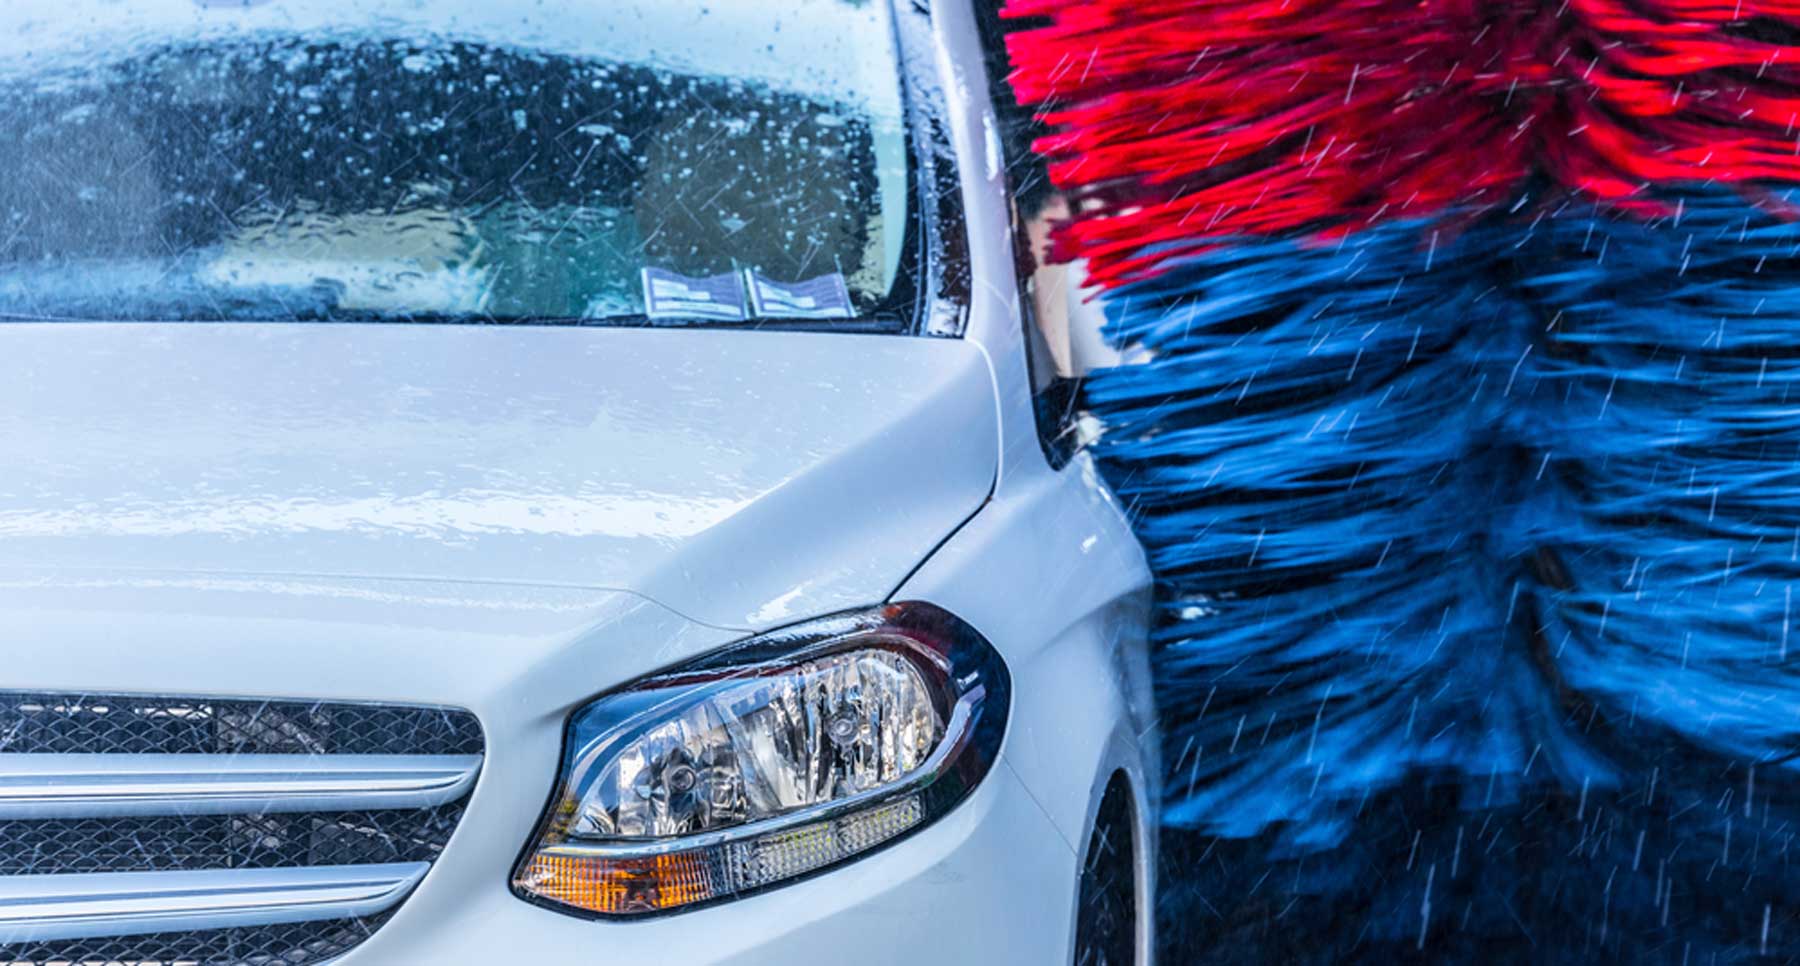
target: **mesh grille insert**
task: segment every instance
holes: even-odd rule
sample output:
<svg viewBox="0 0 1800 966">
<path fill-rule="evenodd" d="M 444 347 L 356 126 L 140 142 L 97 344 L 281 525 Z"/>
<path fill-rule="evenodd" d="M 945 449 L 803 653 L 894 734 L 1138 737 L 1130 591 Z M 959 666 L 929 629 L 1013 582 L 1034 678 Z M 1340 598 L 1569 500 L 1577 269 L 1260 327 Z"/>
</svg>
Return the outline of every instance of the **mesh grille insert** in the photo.
<svg viewBox="0 0 1800 966">
<path fill-rule="evenodd" d="M 339 703 L 0 691 L 0 754 L 234 755 L 238 754 L 459 756 L 482 755 L 485 743 L 475 716 L 455 709 Z M 362 811 L 62 819 L 0 820 L 0 875 L 19 876 L 160 872 L 432 862 L 442 853 L 464 812 L 467 798 L 435 807 Z M 358 945 L 391 916 L 392 910 L 373 917 L 18 945 L 0 944 L 0 966 L 312 966 L 334 959 Z"/>
<path fill-rule="evenodd" d="M 0 966 L 313 966 L 339 956 L 365 941 L 389 916 L 205 931 L 67 941 L 14 948 L 0 947 Z"/>
<path fill-rule="evenodd" d="M 365 754 L 466 755 L 482 753 L 483 741 L 478 721 L 467 711 L 351 704 L 0 692 L 0 754 Z"/>
<path fill-rule="evenodd" d="M 462 815 L 461 802 L 430 809 L 365 812 L 0 821 L 0 875 L 29 875 L 373 864 L 436 860 Z"/>
</svg>

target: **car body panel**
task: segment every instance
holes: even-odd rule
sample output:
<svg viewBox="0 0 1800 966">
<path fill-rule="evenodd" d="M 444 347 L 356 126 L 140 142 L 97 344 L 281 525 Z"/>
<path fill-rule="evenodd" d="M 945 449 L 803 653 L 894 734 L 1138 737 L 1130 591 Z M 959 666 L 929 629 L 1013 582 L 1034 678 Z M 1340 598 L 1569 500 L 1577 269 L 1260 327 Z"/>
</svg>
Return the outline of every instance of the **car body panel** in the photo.
<svg viewBox="0 0 1800 966">
<path fill-rule="evenodd" d="M 990 494 L 998 454 L 992 386 L 981 353 L 963 341 L 771 332 L 479 326 L 48 323 L 6 325 L 0 360 L 0 445 L 9 469 L 0 479 L 0 573 L 317 575 L 615 589 L 644 594 L 704 623 L 750 630 L 880 600 Z"/>
<path fill-rule="evenodd" d="M 1131 532 L 1104 489 L 1091 487 L 1082 472 L 1092 466 L 1083 458 L 1066 473 L 1041 476 L 1029 487 L 1010 487 L 902 586 L 899 597 L 934 601 L 969 622 L 1006 656 L 1014 676 L 1014 708 L 1003 757 L 1033 789 L 1049 793 L 1044 800 L 1059 828 L 1074 844 L 1086 830 L 1088 772 L 1105 757 L 1101 750 L 1116 729 L 1132 743 L 1153 732 L 1156 720 L 1145 646 L 1150 610 L 1150 587 L 1137 544 L 1119 540 Z M 1070 768 L 1076 762 L 1090 764 L 1088 769 Z"/>
<path fill-rule="evenodd" d="M 1132 789 L 1140 847 L 1135 853 L 1140 896 L 1155 895 L 1156 821 L 1160 795 L 1160 748 L 1148 663 L 1147 630 L 1151 615 L 1150 579 L 1143 555 L 1110 492 L 1097 480 L 1091 459 L 1083 453 L 1058 473 L 1045 468 L 1015 471 L 981 513 L 940 549 L 900 590 L 900 597 L 935 601 L 970 622 L 1006 656 L 1013 675 L 1013 706 L 1001 762 L 1019 779 L 1071 849 L 1082 855 L 1108 780 L 1123 771 Z M 1152 963 L 1153 931 L 1147 915 L 1139 923 L 1139 963 Z M 1074 942 L 1072 909 L 1065 943 Z"/>
<path fill-rule="evenodd" d="M 610 686 L 729 643 L 741 632 L 696 623 L 636 594 L 612 591 L 418 580 L 137 573 L 131 574 L 62 574 L 0 580 L 0 635 L 28 657 L 8 662 L 0 680 L 5 688 L 60 693 L 161 694 L 440 705 L 474 710 L 488 735 L 486 776 L 533 744 L 507 744 L 509 730 L 534 723 L 555 731 L 548 748 L 541 748 L 539 805 L 554 775 L 562 724 L 571 709 Z"/>
</svg>

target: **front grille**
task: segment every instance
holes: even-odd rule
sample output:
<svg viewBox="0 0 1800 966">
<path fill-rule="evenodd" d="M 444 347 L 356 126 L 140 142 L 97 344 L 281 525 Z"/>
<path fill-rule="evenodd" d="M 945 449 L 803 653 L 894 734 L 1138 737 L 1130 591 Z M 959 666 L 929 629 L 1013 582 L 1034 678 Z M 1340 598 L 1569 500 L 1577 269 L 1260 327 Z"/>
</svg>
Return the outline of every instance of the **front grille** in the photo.
<svg viewBox="0 0 1800 966">
<path fill-rule="evenodd" d="M 357 812 L 0 821 L 0 875 L 55 874 L 320 866 L 436 861 L 463 813 L 460 801 L 435 808 Z"/>
<path fill-rule="evenodd" d="M 308 966 L 337 957 L 360 943 L 392 914 L 426 867 L 441 854 L 462 816 L 484 745 L 477 719 L 461 710 L 340 703 L 0 692 L 0 966 L 168 966 Z M 44 895 L 59 896 L 69 882 L 98 895 L 200 903 L 181 931 L 166 931 L 168 920 L 145 920 L 141 930 L 129 911 L 91 933 L 142 932 L 137 935 L 80 935 L 48 914 L 35 920 L 6 906 L 25 909 Z M 163 804 L 119 806 L 126 814 L 97 814 L 95 801 L 47 796 L 32 784 L 41 774 L 122 774 L 169 795 Z M 215 768 L 256 782 L 256 814 L 209 807 L 184 781 Z M 242 921 L 241 896 L 273 894 L 296 889 L 268 902 L 299 921 L 267 924 L 268 914 Z M 364 892 L 346 901 L 341 889 L 307 907 L 307 890 L 319 875 L 349 880 Z M 208 907 L 206 897 L 235 891 L 241 901 Z M 330 789 L 339 798 L 321 798 L 319 783 L 345 782 Z M 363 807 L 321 808 L 326 800 Z M 167 777 L 171 761 L 186 778 Z M 424 773 L 432 780 L 405 783 Z"/>
<path fill-rule="evenodd" d="M 220 701 L 158 697 L 0 692 L 0 754 L 336 754 L 473 755 L 483 751 L 482 731 L 473 715 L 450 709 L 272 701 Z"/>
<path fill-rule="evenodd" d="M 22 948 L 0 954 L 0 966 L 119 966 L 123 964 L 153 966 L 316 966 L 342 955 L 366 940 L 389 917 L 385 915 L 332 921 L 70 941 Z"/>
</svg>

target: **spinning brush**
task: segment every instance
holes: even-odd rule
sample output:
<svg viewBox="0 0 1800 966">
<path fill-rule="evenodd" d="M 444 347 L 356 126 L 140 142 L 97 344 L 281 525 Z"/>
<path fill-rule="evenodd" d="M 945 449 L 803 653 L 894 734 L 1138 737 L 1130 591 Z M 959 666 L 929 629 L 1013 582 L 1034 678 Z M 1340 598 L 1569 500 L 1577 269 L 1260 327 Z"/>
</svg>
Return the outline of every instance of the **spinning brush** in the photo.
<svg viewBox="0 0 1800 966">
<path fill-rule="evenodd" d="M 1008 16 L 1052 18 L 1049 24 L 1010 36 L 1016 92 L 1058 130 L 1038 143 L 1059 186 L 1079 192 L 1090 208 L 1063 236 L 1064 252 L 1088 258 L 1095 281 L 1114 283 L 1154 263 L 1146 244 L 1189 250 L 1205 239 L 1247 234 L 1340 233 L 1379 222 L 1510 203 L 1534 173 L 1601 200 L 1644 208 L 1646 186 L 1670 183 L 1792 181 L 1800 170 L 1800 3 L 1764 0 L 1012 0 Z"/>
<path fill-rule="evenodd" d="M 1017 91 L 1053 128 L 1038 144 L 1079 215 L 1059 233 L 1062 255 L 1086 260 L 1106 293 L 1109 336 L 1149 361 L 1092 375 L 1086 399 L 1108 428 L 1094 453 L 1132 510 L 1162 587 L 1157 672 L 1167 749 L 1167 823 L 1208 835 L 1202 859 L 1168 878 L 1170 900 L 1220 958 L 1334 960 L 1433 949 L 1446 956 L 1585 962 L 1800 956 L 1800 871 L 1789 861 L 1800 826 L 1800 635 L 1794 634 L 1800 567 L 1800 229 L 1787 185 L 1800 183 L 1800 2 L 1597 0 L 1543 3 L 1358 0 L 1012 0 L 1008 13 L 1037 20 L 1009 38 Z"/>
</svg>

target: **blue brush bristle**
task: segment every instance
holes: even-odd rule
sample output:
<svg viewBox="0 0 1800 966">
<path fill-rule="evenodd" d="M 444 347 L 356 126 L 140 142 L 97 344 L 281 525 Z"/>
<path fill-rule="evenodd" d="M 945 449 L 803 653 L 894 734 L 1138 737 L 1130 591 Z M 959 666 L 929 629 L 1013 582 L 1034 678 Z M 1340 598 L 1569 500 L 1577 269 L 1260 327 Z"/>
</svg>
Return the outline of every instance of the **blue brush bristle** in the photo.
<svg viewBox="0 0 1800 966">
<path fill-rule="evenodd" d="M 1549 636 L 1565 686 L 1593 700 L 1645 718 L 1724 758 L 1791 772 L 1784 760 L 1800 753 L 1800 656 L 1791 640 L 1794 590 L 1800 576 L 1800 235 L 1794 224 L 1749 212 L 1740 203 L 1687 204 L 1680 220 L 1607 222 L 1599 239 L 1564 230 L 1559 260 L 1529 280 L 1529 292 L 1560 313 L 1541 371 L 1566 394 L 1548 451 L 1552 467 L 1580 492 L 1578 526 L 1548 534 L 1562 569 L 1561 585 L 1541 589 Z"/>
<path fill-rule="evenodd" d="M 1768 948 L 1763 919 L 1790 950 L 1800 931 L 1785 903 L 1800 884 L 1787 859 L 1800 819 L 1800 638 L 1791 638 L 1800 541 L 1800 227 L 1729 197 L 1697 193 L 1667 218 L 1647 222 L 1595 212 L 1384 226 L 1330 246 L 1246 239 L 1179 262 L 1109 298 L 1110 337 L 1148 353 L 1147 362 L 1094 374 L 1087 397 L 1108 428 L 1095 453 L 1132 512 L 1162 586 L 1158 674 L 1169 769 L 1167 823 L 1205 833 L 1245 863 L 1218 888 L 1240 892 L 1290 862 L 1295 894 L 1356 896 L 1364 942 L 1410 943 L 1454 895 L 1466 935 L 1529 935 L 1530 914 L 1586 916 L 1605 933 L 1589 951 L 1600 960 L 1670 949 L 1737 954 Z M 1715 875 L 1731 875 L 1733 904 L 1712 906 Z M 1534 862 L 1526 843 L 1558 843 Z"/>
</svg>

